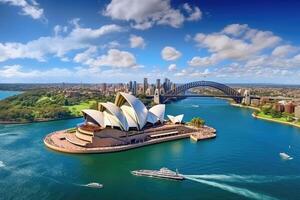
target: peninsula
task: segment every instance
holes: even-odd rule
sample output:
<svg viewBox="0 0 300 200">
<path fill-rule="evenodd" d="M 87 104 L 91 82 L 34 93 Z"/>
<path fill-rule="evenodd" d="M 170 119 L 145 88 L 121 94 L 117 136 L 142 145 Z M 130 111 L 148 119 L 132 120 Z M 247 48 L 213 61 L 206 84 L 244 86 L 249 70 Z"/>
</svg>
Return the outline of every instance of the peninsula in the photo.
<svg viewBox="0 0 300 200">
<path fill-rule="evenodd" d="M 84 118 L 84 122 L 75 128 L 54 132 L 47 135 L 44 140 L 45 145 L 50 148 L 59 151 L 69 153 L 104 153 L 121 151 L 153 144 L 190 137 L 197 138 L 197 140 L 212 138 L 216 136 L 216 130 L 208 126 L 204 126 L 204 122 L 199 118 L 193 119 L 190 124 L 182 123 L 183 115 L 174 116 L 168 115 L 169 121 L 164 120 L 165 110 L 165 104 L 159 104 L 152 107 L 148 110 L 144 104 L 137 98 L 130 94 L 121 92 L 116 95 L 115 103 L 109 102 L 103 103 L 99 103 L 98 109 L 86 109 L 82 110 Z"/>
</svg>

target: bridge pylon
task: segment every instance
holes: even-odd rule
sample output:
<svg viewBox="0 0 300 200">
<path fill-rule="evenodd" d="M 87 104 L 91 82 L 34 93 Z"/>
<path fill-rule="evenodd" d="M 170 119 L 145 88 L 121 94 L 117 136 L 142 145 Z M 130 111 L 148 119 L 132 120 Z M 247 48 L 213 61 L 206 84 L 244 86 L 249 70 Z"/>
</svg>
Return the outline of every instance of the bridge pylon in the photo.
<svg viewBox="0 0 300 200">
<path fill-rule="evenodd" d="M 162 96 L 160 95 L 160 91 L 157 89 L 155 89 L 154 98 L 154 103 L 156 104 L 160 104 L 162 101 Z"/>
</svg>

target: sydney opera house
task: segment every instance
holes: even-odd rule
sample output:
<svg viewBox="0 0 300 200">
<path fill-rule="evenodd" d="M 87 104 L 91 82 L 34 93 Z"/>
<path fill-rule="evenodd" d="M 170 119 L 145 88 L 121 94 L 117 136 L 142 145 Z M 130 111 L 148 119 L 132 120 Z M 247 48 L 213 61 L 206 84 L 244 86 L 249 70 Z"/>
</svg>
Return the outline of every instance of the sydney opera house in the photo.
<svg viewBox="0 0 300 200">
<path fill-rule="evenodd" d="M 53 149 L 66 152 L 73 153 L 106 152 L 114 152 L 156 143 L 189 137 L 189 133 L 196 131 L 192 128 L 187 126 L 182 123 L 183 115 L 174 116 L 168 115 L 169 119 L 167 122 L 164 118 L 165 114 L 165 105 L 163 104 L 156 105 L 148 109 L 146 107 L 140 100 L 131 94 L 121 92 L 117 94 L 114 104 L 113 102 L 100 103 L 98 105 L 98 110 L 88 109 L 82 110 L 84 121 L 71 131 L 67 130 L 59 131 L 49 134 L 44 141 L 47 146 Z"/>
</svg>

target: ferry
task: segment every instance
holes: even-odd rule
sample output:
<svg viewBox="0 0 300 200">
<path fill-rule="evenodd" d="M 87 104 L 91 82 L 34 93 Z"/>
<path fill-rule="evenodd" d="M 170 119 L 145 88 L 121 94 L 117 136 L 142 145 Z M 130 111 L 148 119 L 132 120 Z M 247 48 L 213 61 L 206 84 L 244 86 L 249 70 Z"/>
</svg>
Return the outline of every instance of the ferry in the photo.
<svg viewBox="0 0 300 200">
<path fill-rule="evenodd" d="M 184 180 L 184 176 L 178 173 L 178 171 L 173 171 L 169 169 L 164 167 L 159 170 L 139 170 L 131 171 L 132 174 L 136 176 L 144 176 L 158 178 L 170 179 L 177 180 Z"/>
</svg>

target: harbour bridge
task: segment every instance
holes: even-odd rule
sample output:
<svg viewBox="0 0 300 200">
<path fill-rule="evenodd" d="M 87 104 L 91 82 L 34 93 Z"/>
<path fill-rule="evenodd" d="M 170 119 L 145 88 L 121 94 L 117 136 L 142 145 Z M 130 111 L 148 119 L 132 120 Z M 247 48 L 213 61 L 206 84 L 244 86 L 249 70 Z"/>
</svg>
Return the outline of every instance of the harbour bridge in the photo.
<svg viewBox="0 0 300 200">
<path fill-rule="evenodd" d="M 160 94 L 158 90 L 155 91 L 154 98 L 154 102 L 157 103 L 165 103 L 173 99 L 175 99 L 187 97 L 214 97 L 231 98 L 237 103 L 241 103 L 243 98 L 244 98 L 239 92 L 232 88 L 224 84 L 219 83 L 210 81 L 194 81 L 196 82 L 192 82 L 184 84 L 178 86 L 174 89 L 169 91 L 164 94 Z M 196 87 L 210 87 L 214 88 L 223 92 L 223 95 L 211 95 L 191 94 L 185 94 L 186 91 L 190 89 Z"/>
</svg>

